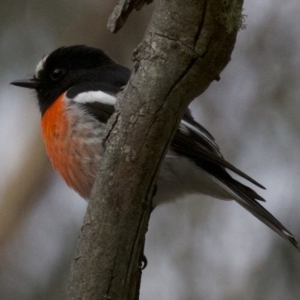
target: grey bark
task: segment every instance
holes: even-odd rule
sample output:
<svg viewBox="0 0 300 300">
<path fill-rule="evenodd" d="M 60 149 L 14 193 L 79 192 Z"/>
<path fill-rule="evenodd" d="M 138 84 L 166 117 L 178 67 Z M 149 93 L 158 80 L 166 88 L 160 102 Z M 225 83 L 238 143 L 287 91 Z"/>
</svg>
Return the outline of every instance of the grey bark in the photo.
<svg viewBox="0 0 300 300">
<path fill-rule="evenodd" d="M 133 9 L 140 10 L 145 4 L 149 4 L 154 1 L 152 0 L 119 0 L 117 5 L 115 7 L 113 12 L 110 17 L 108 21 L 108 27 L 110 31 L 115 33 L 121 29 L 122 28 Z"/>
<path fill-rule="evenodd" d="M 134 53 L 135 66 L 128 85 L 119 97 L 116 111 L 107 126 L 107 136 L 103 142 L 106 148 L 85 218 L 72 267 L 68 293 L 68 300 L 119 299 L 138 299 L 140 276 L 139 264 L 143 249 L 150 213 L 151 203 L 156 177 L 167 148 L 185 109 L 191 101 L 205 90 L 214 79 L 219 79 L 219 75 L 228 62 L 235 43 L 236 35 L 241 23 L 242 1 L 236 0 L 221 1 L 217 0 L 160 0 L 142 42 Z M 119 22 L 116 13 L 110 20 L 111 28 L 115 28 L 112 22 Z"/>
</svg>

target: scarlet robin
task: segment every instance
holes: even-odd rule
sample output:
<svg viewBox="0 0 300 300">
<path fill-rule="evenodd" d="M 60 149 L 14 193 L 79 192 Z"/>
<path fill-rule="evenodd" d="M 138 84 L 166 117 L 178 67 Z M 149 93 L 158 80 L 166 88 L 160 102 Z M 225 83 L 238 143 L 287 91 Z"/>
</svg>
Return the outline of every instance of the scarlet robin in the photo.
<svg viewBox="0 0 300 300">
<path fill-rule="evenodd" d="M 96 174 L 96 168 L 101 162 L 101 158 L 103 151 L 102 142 L 105 126 L 108 120 L 113 113 L 116 100 L 116 95 L 128 82 L 130 75 L 130 71 L 113 60 L 100 49 L 83 46 L 70 46 L 57 49 L 40 61 L 33 78 L 11 82 L 15 85 L 36 90 L 39 106 L 42 116 L 42 132 L 47 152 L 55 170 L 59 172 L 67 184 L 84 198 L 89 198 Z M 262 206 L 258 201 L 265 201 L 254 190 L 232 178 L 225 169 L 228 169 L 259 187 L 264 188 L 263 186 L 225 160 L 212 135 L 202 126 L 194 120 L 188 109 L 179 126 L 163 163 L 157 182 L 158 189 L 154 201 L 154 205 L 164 202 L 168 202 L 189 194 L 206 194 L 221 199 L 234 200 L 272 229 L 299 249 L 296 239 L 283 225 Z"/>
</svg>

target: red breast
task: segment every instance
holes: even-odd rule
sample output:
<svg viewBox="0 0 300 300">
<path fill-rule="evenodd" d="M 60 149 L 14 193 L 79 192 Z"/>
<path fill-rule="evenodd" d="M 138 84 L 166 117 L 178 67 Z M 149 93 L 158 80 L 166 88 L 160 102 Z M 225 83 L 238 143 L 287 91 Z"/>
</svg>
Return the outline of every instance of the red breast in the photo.
<svg viewBox="0 0 300 300">
<path fill-rule="evenodd" d="M 64 93 L 47 109 L 42 118 L 42 123 L 41 121 L 43 139 L 46 145 L 46 150 L 55 170 L 59 172 L 69 186 L 81 195 L 85 199 L 89 198 L 96 174 L 96 163 L 95 159 L 100 156 L 94 153 L 99 150 L 95 147 L 88 145 L 84 132 L 76 129 L 78 121 L 83 121 L 83 118 L 77 120 L 70 115 L 68 115 L 67 104 Z"/>
</svg>

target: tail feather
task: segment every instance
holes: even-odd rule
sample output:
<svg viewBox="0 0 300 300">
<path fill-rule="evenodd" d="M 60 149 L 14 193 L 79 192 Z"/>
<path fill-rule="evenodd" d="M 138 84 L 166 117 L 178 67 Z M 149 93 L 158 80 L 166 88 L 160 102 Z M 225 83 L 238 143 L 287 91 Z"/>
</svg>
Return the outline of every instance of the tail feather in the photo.
<svg viewBox="0 0 300 300">
<path fill-rule="evenodd" d="M 242 191 L 251 198 L 264 202 L 266 202 L 267 201 L 253 190 L 247 186 L 233 179 L 231 179 L 235 181 L 236 187 L 237 188 L 241 191 Z"/>
<path fill-rule="evenodd" d="M 238 182 L 233 179 L 229 181 L 223 182 L 224 181 L 217 179 L 220 185 L 225 189 L 231 194 L 233 195 L 233 199 L 270 228 L 292 244 L 300 251 L 299 245 L 296 239 L 293 234 L 286 229 L 278 220 L 261 205 L 255 200 L 258 195 L 261 201 L 261 197 L 248 187 L 245 186 Z"/>
</svg>

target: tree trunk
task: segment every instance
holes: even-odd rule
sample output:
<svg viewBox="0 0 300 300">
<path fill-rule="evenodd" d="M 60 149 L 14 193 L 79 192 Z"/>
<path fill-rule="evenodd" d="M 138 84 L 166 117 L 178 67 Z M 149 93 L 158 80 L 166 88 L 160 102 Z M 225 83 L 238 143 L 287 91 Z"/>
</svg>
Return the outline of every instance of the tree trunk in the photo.
<svg viewBox="0 0 300 300">
<path fill-rule="evenodd" d="M 107 126 L 107 134 L 104 143 L 106 149 L 99 170 L 98 175 L 85 217 L 72 268 L 68 294 L 68 300 L 121 299 L 138 299 L 141 273 L 139 267 L 143 251 L 145 236 L 151 209 L 151 203 L 157 174 L 166 151 L 184 111 L 192 100 L 206 89 L 213 80 L 218 79 L 220 73 L 229 61 L 235 42 L 237 32 L 242 22 L 242 0 L 159 0 L 157 6 L 142 42 L 134 53 L 135 66 L 128 84 L 118 100 L 115 114 L 111 118 Z M 122 26 L 126 19 L 123 14 L 126 9 L 120 10 L 120 5 L 136 2 L 151 2 L 123 0 L 118 5 L 110 21 L 110 28 L 116 31 Z"/>
</svg>

